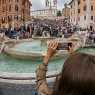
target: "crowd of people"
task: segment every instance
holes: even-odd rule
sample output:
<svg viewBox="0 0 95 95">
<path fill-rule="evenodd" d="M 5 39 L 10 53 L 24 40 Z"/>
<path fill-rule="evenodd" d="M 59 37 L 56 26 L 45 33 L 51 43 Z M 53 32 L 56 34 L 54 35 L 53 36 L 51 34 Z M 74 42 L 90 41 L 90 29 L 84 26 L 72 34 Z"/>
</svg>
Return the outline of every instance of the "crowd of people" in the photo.
<svg viewBox="0 0 95 95">
<path fill-rule="evenodd" d="M 36 35 L 40 36 L 38 35 L 42 36 L 46 36 L 57 37 L 61 37 L 65 34 L 72 34 L 73 31 L 71 26 L 67 19 L 57 20 L 46 20 L 48 19 L 43 20 L 35 19 L 32 25 L 33 25 L 34 36 L 35 35 Z"/>
<path fill-rule="evenodd" d="M 18 27 L 13 28 L 9 27 L 11 28 L 1 28 L 0 31 L 0 35 L 3 36 L 3 34 L 7 37 L 12 38 L 10 39 L 15 39 L 19 38 L 17 39 L 22 39 L 36 37 L 43 37 L 41 36 L 46 37 L 66 37 L 66 38 L 70 36 L 74 33 L 79 30 L 78 28 L 71 24 L 70 24 L 68 19 L 55 20 L 43 19 L 45 20 L 37 19 L 32 19 L 34 20 L 30 23 L 29 24 Z M 95 34 L 92 30 L 91 32 L 89 32 L 89 39 L 92 40 L 94 39 L 95 41 L 95 35 L 93 34 Z M 91 30 L 87 30 L 87 29 L 84 31 L 90 31 Z M 83 31 L 82 29 L 81 31 Z"/>
<path fill-rule="evenodd" d="M 38 36 L 51 37 L 61 37 L 65 35 L 66 36 L 67 36 L 71 35 L 73 31 L 70 24 L 69 24 L 67 20 L 63 19 L 65 20 L 57 20 L 59 21 L 55 20 L 49 20 L 45 19 L 45 20 L 38 19 L 34 19 L 32 22 L 27 25 L 25 25 L 18 27 L 13 28 L 15 29 L 11 28 L 4 28 L 0 29 L 0 33 L 4 33 L 5 35 L 6 36 L 13 39 L 17 38 L 21 39 L 30 38 L 33 36 L 36 37 L 34 36 L 40 37 Z"/>
<path fill-rule="evenodd" d="M 6 35 L 4 36 L 8 37 L 12 39 L 16 39 L 19 38 L 20 39 L 29 38 L 31 36 L 31 32 L 30 34 L 32 27 L 31 29 L 29 25 L 27 28 L 24 26 L 20 26 L 22 27 L 15 27 L 14 29 L 12 28 L 6 28 L 0 29 L 0 33 Z"/>
</svg>

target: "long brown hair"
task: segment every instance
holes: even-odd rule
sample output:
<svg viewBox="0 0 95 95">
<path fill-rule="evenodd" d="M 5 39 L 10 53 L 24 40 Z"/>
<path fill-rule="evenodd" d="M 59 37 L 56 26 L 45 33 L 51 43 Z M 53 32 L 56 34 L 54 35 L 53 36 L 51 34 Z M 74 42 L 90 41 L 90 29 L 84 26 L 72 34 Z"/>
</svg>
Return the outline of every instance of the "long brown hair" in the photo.
<svg viewBox="0 0 95 95">
<path fill-rule="evenodd" d="M 73 54 L 65 61 L 62 71 L 61 75 L 59 79 L 59 80 L 56 81 L 56 87 L 55 85 L 53 95 L 95 95 L 95 56 L 84 54 L 80 53 L 77 53 Z"/>
</svg>

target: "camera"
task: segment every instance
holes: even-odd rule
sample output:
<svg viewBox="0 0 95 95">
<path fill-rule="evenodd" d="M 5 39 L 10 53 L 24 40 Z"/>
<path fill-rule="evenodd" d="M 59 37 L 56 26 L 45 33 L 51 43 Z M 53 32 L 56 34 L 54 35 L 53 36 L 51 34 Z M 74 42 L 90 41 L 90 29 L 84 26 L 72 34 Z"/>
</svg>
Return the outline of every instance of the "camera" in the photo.
<svg viewBox="0 0 95 95">
<path fill-rule="evenodd" d="M 72 43 L 70 42 L 64 43 L 60 42 L 62 43 L 58 43 L 57 51 L 58 50 L 69 50 L 70 48 L 71 46 L 72 48 Z"/>
</svg>

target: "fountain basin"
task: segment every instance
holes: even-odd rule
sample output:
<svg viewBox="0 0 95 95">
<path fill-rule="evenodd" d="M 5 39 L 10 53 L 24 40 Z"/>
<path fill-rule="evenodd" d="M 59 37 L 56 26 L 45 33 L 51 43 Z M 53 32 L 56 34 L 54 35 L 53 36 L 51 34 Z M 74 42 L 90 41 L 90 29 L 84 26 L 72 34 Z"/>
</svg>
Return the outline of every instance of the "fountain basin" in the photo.
<svg viewBox="0 0 95 95">
<path fill-rule="evenodd" d="M 4 52 L 12 57 L 18 58 L 21 59 L 30 59 L 34 60 L 38 59 L 42 60 L 42 58 L 46 55 L 47 49 L 47 39 L 45 40 L 39 39 L 41 40 L 35 39 L 36 40 L 32 39 L 30 40 L 24 40 L 14 41 L 6 42 L 7 46 L 5 47 Z M 59 57 L 62 57 L 68 55 L 68 51 L 66 50 L 62 51 L 58 51 L 54 57 L 52 58 L 55 59 Z"/>
<path fill-rule="evenodd" d="M 1 64 L 0 68 L 1 67 L 0 77 L 2 78 L 2 77 L 6 79 L 15 79 L 19 80 L 23 79 L 27 80 L 31 79 L 35 79 L 35 74 L 36 66 L 41 63 L 42 63 L 42 60 L 45 55 L 45 54 L 47 50 L 47 42 L 50 38 L 49 39 L 47 38 L 42 39 L 42 38 L 38 40 L 38 37 L 36 40 L 36 37 L 34 41 L 34 39 L 22 40 L 12 40 L 5 42 L 6 47 L 5 45 L 4 52 L 6 54 L 2 54 L 0 59 Z M 48 71 L 48 77 L 51 76 L 52 76 L 56 75 L 56 71 L 59 73 L 61 69 L 59 69 L 60 68 L 62 67 L 61 64 L 62 64 L 64 60 L 63 58 L 66 58 L 67 54 L 66 55 L 67 51 L 64 56 L 62 52 L 57 52 L 57 53 L 54 57 L 53 59 L 55 59 L 55 60 L 51 60 L 51 65 L 49 66 L 50 70 L 49 68 L 50 74 Z M 58 67 L 55 63 L 56 61 L 59 65 L 60 63 L 59 67 L 58 70 L 55 70 L 55 67 Z"/>
</svg>

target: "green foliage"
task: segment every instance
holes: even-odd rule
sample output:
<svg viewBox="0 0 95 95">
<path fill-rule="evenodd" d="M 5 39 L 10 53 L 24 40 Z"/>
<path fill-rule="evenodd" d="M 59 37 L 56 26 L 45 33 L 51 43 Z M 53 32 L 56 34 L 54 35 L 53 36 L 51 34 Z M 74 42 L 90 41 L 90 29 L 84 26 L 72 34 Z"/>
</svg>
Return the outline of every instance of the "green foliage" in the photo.
<svg viewBox="0 0 95 95">
<path fill-rule="evenodd" d="M 58 18 L 60 16 L 62 16 L 62 14 L 60 10 L 58 12 L 57 10 L 57 14 Z"/>
</svg>

